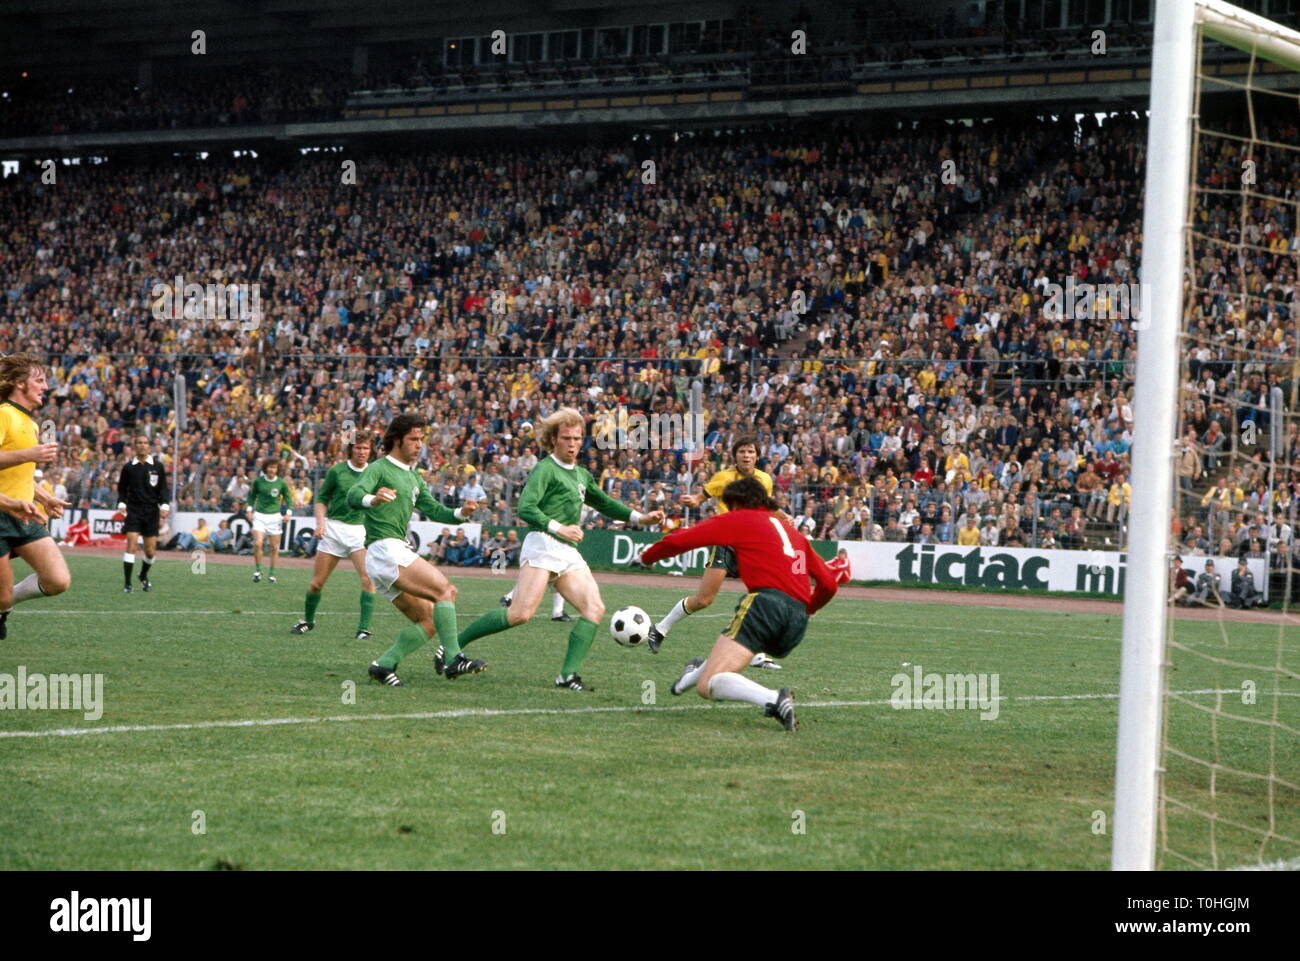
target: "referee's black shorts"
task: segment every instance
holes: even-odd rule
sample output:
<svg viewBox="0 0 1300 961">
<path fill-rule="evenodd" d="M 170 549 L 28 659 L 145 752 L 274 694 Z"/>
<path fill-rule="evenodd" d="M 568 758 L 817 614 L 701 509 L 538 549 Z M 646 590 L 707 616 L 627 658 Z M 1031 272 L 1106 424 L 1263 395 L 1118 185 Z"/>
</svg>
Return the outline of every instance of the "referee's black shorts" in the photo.
<svg viewBox="0 0 1300 961">
<path fill-rule="evenodd" d="M 159 532 L 160 524 L 159 508 L 156 506 L 144 508 L 136 508 L 128 507 L 124 527 L 126 533 L 134 532 L 144 537 L 157 537 Z"/>
</svg>

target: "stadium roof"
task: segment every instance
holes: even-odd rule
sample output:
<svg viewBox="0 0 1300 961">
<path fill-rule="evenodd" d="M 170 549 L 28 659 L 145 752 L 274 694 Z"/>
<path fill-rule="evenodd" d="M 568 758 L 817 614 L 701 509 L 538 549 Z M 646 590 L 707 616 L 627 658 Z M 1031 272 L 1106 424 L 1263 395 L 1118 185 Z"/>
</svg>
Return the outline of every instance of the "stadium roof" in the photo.
<svg viewBox="0 0 1300 961">
<path fill-rule="evenodd" d="M 149 0 L 8 0 L 0 6 L 0 64 L 35 73 L 52 68 L 79 73 L 131 70 L 141 61 L 172 60 L 189 56 L 192 30 L 206 31 L 208 65 L 254 61 L 281 62 L 336 59 L 342 64 L 350 63 L 350 50 L 359 45 L 415 42 L 512 26 L 516 29 L 568 29 L 644 19 L 643 0 L 544 0 L 530 3 L 517 0 L 478 0 L 470 6 L 456 0 Z M 732 5 L 720 3 L 675 3 L 656 8 L 655 14 L 721 16 Z"/>
</svg>

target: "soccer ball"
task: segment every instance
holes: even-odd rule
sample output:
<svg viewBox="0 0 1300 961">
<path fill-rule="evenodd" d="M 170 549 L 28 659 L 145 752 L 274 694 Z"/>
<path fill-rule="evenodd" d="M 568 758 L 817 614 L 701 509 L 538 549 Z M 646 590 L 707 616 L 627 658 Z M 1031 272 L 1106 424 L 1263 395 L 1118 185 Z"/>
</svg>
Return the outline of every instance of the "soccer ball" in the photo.
<svg viewBox="0 0 1300 961">
<path fill-rule="evenodd" d="M 651 625 L 649 615 L 641 608 L 634 606 L 620 608 L 612 615 L 610 623 L 611 633 L 615 641 L 621 645 L 630 647 L 640 645 L 647 638 Z"/>
</svg>

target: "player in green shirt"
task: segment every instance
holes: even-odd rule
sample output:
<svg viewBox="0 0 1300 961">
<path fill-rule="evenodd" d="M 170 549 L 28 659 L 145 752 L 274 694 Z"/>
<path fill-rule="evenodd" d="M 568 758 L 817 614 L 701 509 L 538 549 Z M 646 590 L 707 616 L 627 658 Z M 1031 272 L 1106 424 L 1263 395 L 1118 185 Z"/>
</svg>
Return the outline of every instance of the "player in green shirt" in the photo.
<svg viewBox="0 0 1300 961">
<path fill-rule="evenodd" d="M 275 570 L 283 524 L 287 520 L 293 504 L 293 498 L 287 483 L 279 476 L 280 464 L 275 458 L 268 458 L 262 465 L 263 471 L 250 486 L 246 507 L 246 511 L 252 530 L 255 571 L 253 577 L 254 583 L 260 582 L 262 574 L 263 537 L 270 534 L 270 549 L 269 582 L 276 583 Z"/>
<path fill-rule="evenodd" d="M 349 506 L 346 499 L 348 491 L 363 472 L 373 452 L 373 440 L 363 434 L 347 447 L 345 461 L 333 465 L 326 473 L 315 499 L 315 537 L 318 541 L 312 577 L 306 597 L 304 619 L 298 621 L 291 630 L 291 634 L 304 634 L 314 629 L 316 612 L 324 585 L 342 558 L 349 557 L 361 580 L 360 619 L 354 638 L 361 640 L 369 638 L 374 604 L 374 586 L 365 570 L 365 532 L 363 511 Z"/>
<path fill-rule="evenodd" d="M 534 614 L 549 583 L 580 612 L 571 632 L 563 665 L 554 686 L 575 691 L 592 690 L 576 673 L 589 649 L 605 610 L 598 585 L 576 546 L 584 537 L 580 523 L 584 503 L 615 520 L 648 525 L 662 523 L 663 511 L 641 513 L 605 495 L 589 472 L 575 462 L 585 436 L 583 415 L 573 408 L 561 408 L 541 422 L 541 446 L 552 453 L 533 469 L 521 493 L 516 514 L 531 527 L 520 552 L 520 573 L 508 608 L 497 607 L 477 619 L 458 636 L 461 648 L 477 639 L 527 622 Z"/>
<path fill-rule="evenodd" d="M 451 511 L 432 497 L 416 467 L 423 444 L 427 421 L 419 414 L 400 414 L 390 424 L 381 443 L 388 455 L 370 464 L 347 493 L 347 506 L 364 511 L 366 570 L 376 589 L 414 623 L 403 630 L 392 647 L 368 667 L 371 678 L 390 686 L 404 686 L 395 671 L 399 663 L 437 633 L 441 643 L 434 658 L 436 672 L 449 679 L 484 671 L 487 663 L 468 659 L 459 651 L 455 605 L 457 589 L 434 565 L 414 554 L 405 540 L 412 512 L 417 509 L 430 521 L 455 525 L 477 509 L 477 502 L 467 500 L 458 511 Z"/>
</svg>

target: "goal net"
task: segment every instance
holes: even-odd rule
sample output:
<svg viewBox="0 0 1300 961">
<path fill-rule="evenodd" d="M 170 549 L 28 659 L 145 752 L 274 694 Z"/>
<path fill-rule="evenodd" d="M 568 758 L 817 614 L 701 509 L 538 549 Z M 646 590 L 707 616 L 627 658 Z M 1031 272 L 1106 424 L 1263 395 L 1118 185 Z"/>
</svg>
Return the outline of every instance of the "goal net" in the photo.
<svg viewBox="0 0 1300 961">
<path fill-rule="evenodd" d="M 1300 480 L 1300 291 L 1300 33 L 1216 0 L 1162 0 L 1157 13 L 1144 219 L 1143 314 L 1139 336 L 1130 571 L 1140 566 L 1145 580 L 1131 583 L 1125 606 L 1113 864 L 1116 869 L 1300 868 L 1300 618 L 1290 610 L 1300 598 L 1300 549 L 1294 536 Z"/>
</svg>

